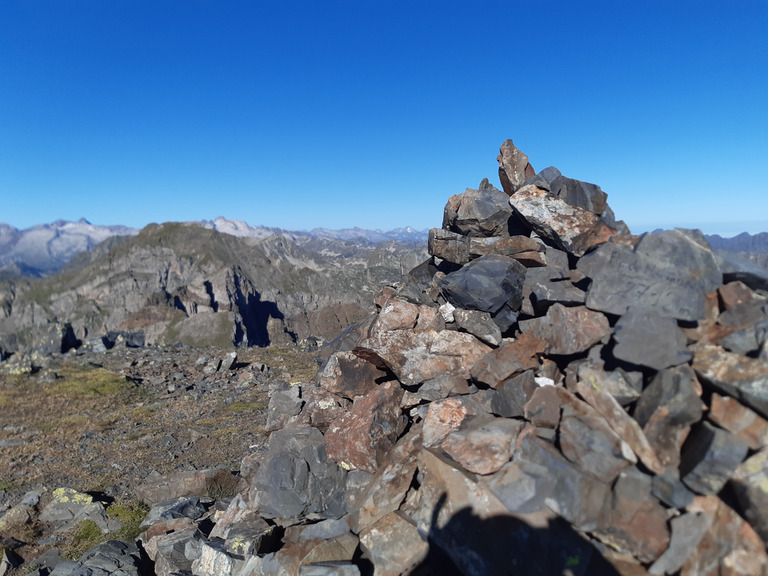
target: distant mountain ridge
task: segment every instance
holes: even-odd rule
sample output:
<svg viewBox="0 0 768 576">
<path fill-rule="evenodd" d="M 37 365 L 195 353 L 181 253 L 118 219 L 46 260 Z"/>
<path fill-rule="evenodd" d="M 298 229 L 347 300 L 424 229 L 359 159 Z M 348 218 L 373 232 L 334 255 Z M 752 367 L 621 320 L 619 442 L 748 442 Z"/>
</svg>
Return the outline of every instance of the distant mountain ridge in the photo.
<svg viewBox="0 0 768 576">
<path fill-rule="evenodd" d="M 138 229 L 120 225 L 106 226 L 95 225 L 83 218 L 76 222 L 61 220 L 46 224 L 41 224 L 22 230 L 0 222 L 0 273 L 4 272 L 6 276 L 43 277 L 56 273 L 75 256 L 83 252 L 89 251 L 108 238 L 116 236 L 134 236 L 140 233 Z M 374 244 L 390 241 L 403 242 L 426 242 L 428 231 L 409 228 L 398 228 L 388 231 L 362 229 L 357 227 L 349 229 L 334 230 L 323 228 L 316 228 L 310 231 L 290 231 L 275 227 L 252 226 L 243 221 L 228 219 L 220 216 L 213 220 L 204 220 L 198 223 L 205 228 L 237 237 L 263 239 L 280 235 L 300 244 L 305 244 L 315 239 L 325 238 Z"/>
</svg>

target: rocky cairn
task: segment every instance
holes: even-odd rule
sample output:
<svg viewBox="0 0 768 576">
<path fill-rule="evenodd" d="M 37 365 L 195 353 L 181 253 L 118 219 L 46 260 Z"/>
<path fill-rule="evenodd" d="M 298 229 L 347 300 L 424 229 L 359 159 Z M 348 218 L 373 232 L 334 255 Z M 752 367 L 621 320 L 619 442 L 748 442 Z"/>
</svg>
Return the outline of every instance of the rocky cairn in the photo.
<svg viewBox="0 0 768 576">
<path fill-rule="evenodd" d="M 430 259 L 412 271 L 405 284 L 384 288 L 375 300 L 377 313 L 338 339 L 313 383 L 284 384 L 271 390 L 268 445 L 244 460 L 235 497 L 203 506 L 191 480 L 156 478 L 139 490 L 153 510 L 140 542 L 158 574 L 301 575 L 498 574 L 755 575 L 768 573 L 768 308 L 764 275 L 725 272 L 700 232 L 680 229 L 636 237 L 614 216 L 600 187 L 565 177 L 554 167 L 535 173 L 526 156 L 507 139 L 498 158 L 502 192 L 487 182 L 448 199 L 441 228 L 429 232 Z"/>
</svg>

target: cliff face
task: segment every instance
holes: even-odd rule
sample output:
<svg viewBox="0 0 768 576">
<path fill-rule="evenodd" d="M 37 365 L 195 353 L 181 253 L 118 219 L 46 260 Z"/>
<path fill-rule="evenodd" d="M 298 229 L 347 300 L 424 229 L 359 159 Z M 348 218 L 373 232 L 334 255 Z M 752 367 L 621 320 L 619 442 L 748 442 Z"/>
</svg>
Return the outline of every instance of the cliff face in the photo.
<svg viewBox="0 0 768 576">
<path fill-rule="evenodd" d="M 20 280 L 6 284 L 0 299 L 1 331 L 8 339 L 14 334 L 20 347 L 34 346 L 53 325 L 69 324 L 80 341 L 112 331 L 142 331 L 148 344 L 180 342 L 193 345 L 264 345 L 305 339 L 310 336 L 332 338 L 368 312 L 375 288 L 383 281 L 397 280 L 401 271 L 414 266 L 424 255 L 414 246 L 391 243 L 365 247 L 343 241 L 328 241 L 319 250 L 303 247 L 279 235 L 264 239 L 232 237 L 194 224 L 149 225 L 135 237 L 109 241 L 74 259 L 58 276 L 37 280 Z"/>
</svg>

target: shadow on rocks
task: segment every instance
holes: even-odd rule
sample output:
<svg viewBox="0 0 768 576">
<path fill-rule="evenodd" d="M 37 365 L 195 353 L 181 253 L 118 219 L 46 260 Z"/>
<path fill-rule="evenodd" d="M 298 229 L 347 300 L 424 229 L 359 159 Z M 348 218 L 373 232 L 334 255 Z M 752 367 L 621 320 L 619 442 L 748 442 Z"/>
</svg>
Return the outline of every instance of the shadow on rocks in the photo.
<svg viewBox="0 0 768 576">
<path fill-rule="evenodd" d="M 446 501 L 444 495 L 438 502 L 432 517 L 432 527 L 428 535 L 429 547 L 428 557 L 411 573 L 418 576 L 438 575 L 501 576 L 561 575 L 566 576 L 619 576 L 619 572 L 603 557 L 597 548 L 571 528 L 569 524 L 559 518 L 551 520 L 546 528 L 534 527 L 515 516 L 497 516 L 483 519 L 475 515 L 469 507 L 455 513 L 444 527 L 438 527 L 437 518 Z"/>
</svg>

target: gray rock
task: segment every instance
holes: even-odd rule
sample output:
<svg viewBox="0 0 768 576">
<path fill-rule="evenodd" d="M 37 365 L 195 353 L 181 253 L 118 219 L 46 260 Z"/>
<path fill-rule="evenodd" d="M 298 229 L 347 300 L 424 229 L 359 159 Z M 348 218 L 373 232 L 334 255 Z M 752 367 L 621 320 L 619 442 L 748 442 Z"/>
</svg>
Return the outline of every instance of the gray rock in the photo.
<svg viewBox="0 0 768 576">
<path fill-rule="evenodd" d="M 613 243 L 606 243 L 580 259 L 576 268 L 593 280 L 587 294 L 587 306 L 593 309 L 622 316 L 631 306 L 652 310 L 660 316 L 690 321 L 705 319 L 704 295 L 720 286 L 722 277 L 717 261 L 700 231 L 676 230 L 644 235 L 633 250 Z"/>
<path fill-rule="evenodd" d="M 360 572 L 358 567 L 350 562 L 340 562 L 330 562 L 314 563 L 301 566 L 299 570 L 299 576 L 360 576 Z"/>
<path fill-rule="evenodd" d="M 622 316 L 614 327 L 613 334 L 616 344 L 613 350 L 613 355 L 619 359 L 634 364 L 659 370 L 669 367 L 689 362 L 692 356 L 691 352 L 686 349 L 687 340 L 673 318 L 659 316 L 649 309 L 630 307 L 626 313 Z"/>
<path fill-rule="evenodd" d="M 691 368 L 686 365 L 680 367 L 662 370 L 656 374 L 639 398 L 634 411 L 634 417 L 643 429 L 647 439 L 663 466 L 677 468 L 680 461 L 680 450 L 692 424 L 700 420 L 705 407 L 695 390 L 699 385 Z"/>
<path fill-rule="evenodd" d="M 203 505 L 198 497 L 180 497 L 175 499 L 154 505 L 143 521 L 141 526 L 148 526 L 160 520 L 166 520 L 180 518 L 188 518 L 192 520 L 196 520 L 203 516 L 207 511 L 207 507 Z"/>
<path fill-rule="evenodd" d="M 753 290 L 757 290 L 768 291 L 768 271 L 742 256 L 732 252 L 724 250 L 715 250 L 714 252 L 723 275 L 723 282 L 741 281 Z"/>
<path fill-rule="evenodd" d="M 454 318 L 459 329 L 474 335 L 474 336 L 492 346 L 498 346 L 502 339 L 501 330 L 491 317 L 489 313 L 477 310 L 472 310 L 456 309 L 454 312 Z"/>
<path fill-rule="evenodd" d="M 748 449 L 748 444 L 745 440 L 731 433 L 715 427 L 705 421 L 698 426 L 694 428 L 685 443 L 681 457 L 680 472 L 682 481 L 691 489 L 700 494 L 715 494 L 720 491 L 746 456 Z"/>
<path fill-rule="evenodd" d="M 531 398 L 538 387 L 536 383 L 533 371 L 528 370 L 506 381 L 503 386 L 496 390 L 492 394 L 490 403 L 492 412 L 496 415 L 502 417 L 511 418 L 523 416 L 525 411 L 524 407 Z"/>
<path fill-rule="evenodd" d="M 465 236 L 476 237 L 488 237 L 509 236 L 509 221 L 513 213 L 506 195 L 492 186 L 481 184 L 480 190 L 466 189 L 464 193 L 450 197 L 445 207 L 442 228 Z"/>
<path fill-rule="evenodd" d="M 607 484 L 611 483 L 624 468 L 637 461 L 629 447 L 611 428 L 595 409 L 568 393 L 563 393 L 564 400 L 559 428 L 560 447 L 563 455 L 582 470 Z"/>
<path fill-rule="evenodd" d="M 555 167 L 551 166 L 542 170 L 538 173 L 528 178 L 524 181 L 523 186 L 534 185 L 539 188 L 549 191 L 551 190 L 551 184 L 557 177 L 561 176 L 560 170 Z"/>
<path fill-rule="evenodd" d="M 485 311 L 495 315 L 506 306 L 513 311 L 519 310 L 522 302 L 522 288 L 526 272 L 525 267 L 512 258 L 494 255 L 477 258 L 457 271 L 447 274 L 442 281 L 442 291 L 448 301 L 457 308 Z M 503 331 L 507 326 L 501 326 Z"/>
<path fill-rule="evenodd" d="M 551 193 L 561 198 L 570 205 L 584 209 L 596 215 L 602 215 L 607 207 L 607 194 L 597 185 L 573 179 L 561 175 L 551 180 L 549 189 Z"/>
<path fill-rule="evenodd" d="M 589 530 L 596 527 L 604 503 L 609 497 L 610 487 L 582 471 L 567 460 L 550 443 L 530 435 L 522 435 L 512 462 L 506 465 L 498 472 L 489 477 L 488 484 L 491 490 L 511 512 L 529 513 L 549 508 L 580 529 Z"/>
<path fill-rule="evenodd" d="M 742 513 L 764 542 L 768 542 L 768 448 L 763 449 L 743 462 L 734 475 L 732 482 L 739 502 L 741 506 Z"/>
<path fill-rule="evenodd" d="M 699 513 L 687 513 L 671 520 L 671 532 L 670 545 L 649 569 L 649 574 L 653 575 L 672 574 L 678 571 L 698 546 L 711 524 L 706 515 Z"/>
<path fill-rule="evenodd" d="M 290 422 L 300 413 L 304 403 L 301 392 L 301 386 L 297 384 L 293 384 L 286 382 L 276 381 L 271 383 L 269 387 L 270 395 L 267 417 L 267 431 L 273 431 L 284 427 Z"/>
<path fill-rule="evenodd" d="M 345 471 L 327 458 L 323 436 L 316 428 L 305 426 L 292 426 L 272 433 L 266 455 L 252 482 L 253 497 L 257 499 L 260 512 L 264 518 L 315 519 L 339 518 L 345 514 L 344 487 Z"/>
<path fill-rule="evenodd" d="M 684 509 L 692 502 L 695 495 L 686 488 L 686 487 L 673 472 L 667 472 L 664 474 L 660 474 L 653 477 L 652 494 L 665 504 L 673 508 Z"/>
</svg>

